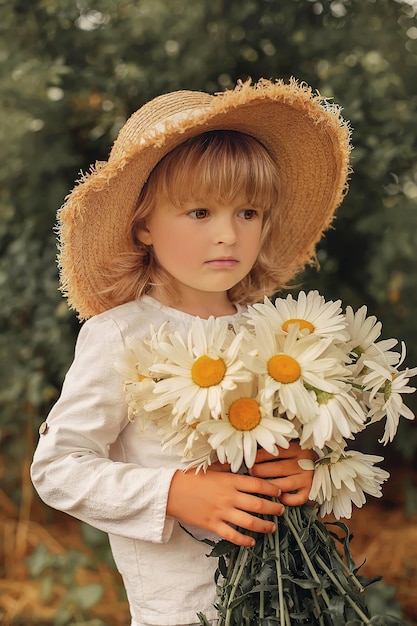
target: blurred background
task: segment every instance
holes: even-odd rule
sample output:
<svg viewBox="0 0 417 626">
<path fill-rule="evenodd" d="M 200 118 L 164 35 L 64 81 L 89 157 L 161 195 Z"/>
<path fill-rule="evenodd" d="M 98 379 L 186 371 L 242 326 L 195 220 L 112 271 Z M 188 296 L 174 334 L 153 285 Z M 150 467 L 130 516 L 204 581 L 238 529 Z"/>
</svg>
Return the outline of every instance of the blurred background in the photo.
<svg viewBox="0 0 417 626">
<path fill-rule="evenodd" d="M 338 213 L 335 228 L 319 246 L 320 272 L 310 268 L 298 281 L 299 287 L 319 289 L 328 299 L 338 299 L 357 308 L 363 304 L 383 322 L 383 338 L 395 337 L 407 343 L 406 365 L 417 365 L 417 0 L 94 0 L 0 0 L 0 329 L 0 623 L 4 625 L 122 626 L 128 623 L 127 604 L 103 534 L 43 506 L 31 486 L 28 471 L 40 425 L 56 398 L 72 356 L 79 323 L 57 291 L 55 214 L 76 178 L 96 160 L 106 160 L 111 144 L 128 116 L 146 101 L 164 92 L 180 89 L 219 91 L 233 86 L 236 80 L 295 76 L 343 106 L 344 116 L 352 122 L 354 147 L 350 191 Z M 417 624 L 417 424 L 403 420 L 394 443 L 383 449 L 377 442 L 379 431 L 361 441 L 362 450 L 384 455 L 383 466 L 393 474 L 382 498 L 355 512 L 349 526 L 355 535 L 351 547 L 358 564 L 367 559 L 363 572 L 369 576 L 384 576 L 369 595 L 380 611 L 403 617 L 410 626 Z M 416 412 L 416 397 L 410 397 L 408 404 Z"/>
</svg>

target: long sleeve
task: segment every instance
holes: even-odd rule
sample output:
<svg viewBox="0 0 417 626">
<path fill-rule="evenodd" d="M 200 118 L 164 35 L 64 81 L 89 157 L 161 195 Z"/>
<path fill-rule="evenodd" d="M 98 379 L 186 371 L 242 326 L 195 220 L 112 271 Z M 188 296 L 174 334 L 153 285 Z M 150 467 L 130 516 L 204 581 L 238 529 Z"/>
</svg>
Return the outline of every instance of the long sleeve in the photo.
<svg viewBox="0 0 417 626">
<path fill-rule="evenodd" d="M 48 417 L 45 431 L 40 437 L 31 469 L 32 481 L 41 498 L 52 507 L 66 512 L 110 534 L 159 543 L 166 542 L 171 536 L 174 520 L 166 517 L 166 504 L 171 481 L 176 468 L 171 466 L 147 467 L 138 463 L 129 453 L 125 454 L 126 443 L 132 436 L 137 437 L 137 446 L 140 446 L 140 432 L 126 430 L 134 426 L 127 420 L 127 409 L 122 383 L 114 367 L 118 352 L 123 349 L 123 323 L 105 316 L 99 316 L 88 321 L 82 328 L 77 342 L 74 361 L 66 376 L 61 395 Z M 112 455 L 113 448 L 118 454 Z"/>
<path fill-rule="evenodd" d="M 140 340 L 150 335 L 150 325 L 157 331 L 164 323 L 170 332 L 179 332 L 184 340 L 195 318 L 189 314 L 164 306 L 149 296 L 142 296 L 139 300 L 122 305 L 95 317 L 85 323 L 79 335 L 73 363 L 66 376 L 61 395 L 48 417 L 36 450 L 31 470 L 33 482 L 41 498 L 52 507 L 66 512 L 108 533 L 114 560 L 123 578 L 133 618 L 136 623 L 157 624 L 194 624 L 198 612 L 203 612 L 210 621 L 217 618 L 214 578 L 217 560 L 207 558 L 208 546 L 195 538 L 217 540 L 215 535 L 189 526 L 190 534 L 173 518 L 166 516 L 166 505 L 173 474 L 185 465 L 175 450 L 162 450 L 158 426 L 152 422 L 144 433 L 140 423 L 130 423 L 127 417 L 127 405 L 122 381 L 114 366 L 130 335 Z M 227 320 L 233 323 L 241 316 L 239 312 Z"/>
</svg>

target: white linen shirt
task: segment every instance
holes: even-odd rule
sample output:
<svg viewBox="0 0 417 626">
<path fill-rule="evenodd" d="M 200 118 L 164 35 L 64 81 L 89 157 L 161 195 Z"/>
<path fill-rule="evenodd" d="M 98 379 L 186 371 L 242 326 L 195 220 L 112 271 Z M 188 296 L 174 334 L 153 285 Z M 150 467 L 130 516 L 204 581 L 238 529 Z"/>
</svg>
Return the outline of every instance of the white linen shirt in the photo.
<svg viewBox="0 0 417 626">
<path fill-rule="evenodd" d="M 128 303 L 91 318 L 82 327 L 77 341 L 74 360 L 65 378 L 61 395 L 48 417 L 39 440 L 31 468 L 32 481 L 41 498 L 49 505 L 108 533 L 114 559 L 125 585 L 133 621 L 152 626 L 170 626 L 196 623 L 198 611 L 214 622 L 217 614 L 214 605 L 216 598 L 214 579 L 217 560 L 206 556 L 210 548 L 184 531 L 177 520 L 166 515 L 167 499 L 173 474 L 183 466 L 178 456 L 162 450 L 155 426 L 140 433 L 138 425 L 128 420 L 126 399 L 121 378 L 115 368 L 115 361 L 124 350 L 126 336 L 141 338 L 149 337 L 151 323 L 156 330 L 167 321 L 167 330 L 178 331 L 185 336 L 195 316 L 162 305 L 150 296 L 144 296 L 139 300 Z M 233 324 L 241 314 L 239 307 L 237 314 L 223 318 Z M 191 528 L 193 535 L 203 539 L 208 533 Z"/>
</svg>

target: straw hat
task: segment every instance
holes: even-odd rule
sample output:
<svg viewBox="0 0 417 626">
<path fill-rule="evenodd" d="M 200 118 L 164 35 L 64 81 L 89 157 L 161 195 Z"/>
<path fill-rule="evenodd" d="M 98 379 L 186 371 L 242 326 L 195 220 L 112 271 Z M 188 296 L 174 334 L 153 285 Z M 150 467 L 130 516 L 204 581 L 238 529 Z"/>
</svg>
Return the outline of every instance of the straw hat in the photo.
<svg viewBox="0 0 417 626">
<path fill-rule="evenodd" d="M 203 92 L 179 91 L 160 96 L 146 104 L 130 117 L 118 135 L 107 162 L 99 162 L 75 186 L 58 213 L 59 258 L 61 289 L 82 320 L 120 304 L 101 292 L 108 286 L 107 269 L 120 252 L 135 250 L 128 226 L 137 203 L 138 195 L 155 165 L 170 151 L 188 138 L 210 130 L 233 130 L 243 132 L 256 138 L 266 147 L 276 164 L 280 182 L 280 228 L 273 235 L 276 241 L 277 261 L 288 281 L 314 257 L 315 246 L 328 226 L 346 191 L 349 171 L 350 133 L 348 125 L 341 117 L 339 107 L 329 103 L 307 86 L 292 79 L 289 83 L 262 80 L 255 84 L 239 82 L 235 89 L 212 95 Z"/>
</svg>

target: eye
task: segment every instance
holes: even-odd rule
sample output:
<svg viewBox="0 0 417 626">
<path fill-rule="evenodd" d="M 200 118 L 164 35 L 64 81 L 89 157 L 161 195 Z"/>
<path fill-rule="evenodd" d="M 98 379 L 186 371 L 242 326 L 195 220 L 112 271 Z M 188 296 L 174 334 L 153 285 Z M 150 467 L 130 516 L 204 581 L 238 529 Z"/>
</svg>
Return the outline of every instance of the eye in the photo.
<svg viewBox="0 0 417 626">
<path fill-rule="evenodd" d="M 208 210 L 203 208 L 199 208 L 188 212 L 187 215 L 194 219 L 199 220 L 201 220 L 209 216 L 209 212 Z"/>
<path fill-rule="evenodd" d="M 239 216 L 246 220 L 253 220 L 258 216 L 258 212 L 256 210 L 252 209 L 243 209 L 245 210 L 240 211 Z"/>
</svg>

